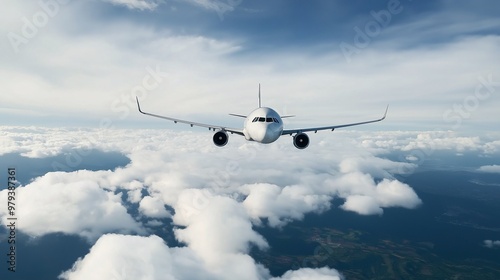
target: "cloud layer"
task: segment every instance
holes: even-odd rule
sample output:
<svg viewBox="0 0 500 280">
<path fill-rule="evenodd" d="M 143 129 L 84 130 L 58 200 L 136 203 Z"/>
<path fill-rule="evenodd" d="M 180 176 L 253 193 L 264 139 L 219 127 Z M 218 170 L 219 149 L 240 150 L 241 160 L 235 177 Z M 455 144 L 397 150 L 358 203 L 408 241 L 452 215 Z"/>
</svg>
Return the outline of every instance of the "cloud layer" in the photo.
<svg viewBox="0 0 500 280">
<path fill-rule="evenodd" d="M 270 278 L 266 269 L 255 264 L 252 259 L 244 255 L 235 255 L 230 258 L 224 259 L 226 271 L 213 271 L 209 266 L 199 265 L 204 261 L 198 257 L 194 251 L 187 247 L 177 248 L 171 248 L 158 236 L 145 237 L 109 234 L 101 237 L 92 248 L 89 254 L 77 261 L 71 270 L 66 271 L 60 275 L 61 279 L 122 279 L 236 279 L 257 279 Z M 336 280 L 343 279 L 336 270 L 328 268 L 313 269 L 303 268 L 295 271 L 289 271 L 281 277 L 272 280 L 285 279 L 315 279 Z M 259 274 L 255 273 L 254 269 L 260 269 Z"/>
<path fill-rule="evenodd" d="M 232 137 L 228 145 L 222 149 L 211 144 L 211 134 L 162 130 L 87 130 L 83 138 L 80 130 L 3 127 L 2 132 L 5 143 L 14 143 L 22 134 L 24 145 L 5 146 L 7 152 L 23 153 L 27 156 L 48 157 L 56 151 L 51 145 L 40 145 L 46 138 L 59 139 L 56 144 L 65 147 L 58 152 L 69 154 L 71 158 L 86 157 L 81 148 L 123 152 L 132 161 L 126 166 L 111 170 L 94 171 L 80 170 L 69 172 L 50 172 L 19 188 L 19 199 L 23 206 L 18 215 L 24 216 L 20 230 L 34 237 L 55 232 L 78 235 L 88 240 L 91 244 L 97 240 L 89 254 L 77 262 L 74 267 L 63 274 L 65 279 L 85 279 L 102 257 L 110 259 L 109 267 L 97 270 L 95 277 L 107 278 L 112 274 L 138 275 L 144 272 L 138 268 L 130 268 L 125 264 L 131 259 L 150 264 L 145 275 L 159 275 L 163 273 L 179 279 L 193 275 L 205 275 L 206 279 L 232 279 L 243 275 L 250 279 L 271 279 L 269 270 L 249 255 L 250 249 L 266 250 L 271 245 L 254 230 L 254 226 L 285 227 L 290 221 L 303 219 L 306 213 L 321 213 L 331 208 L 331 200 L 336 197 L 343 199 L 342 209 L 364 215 L 382 215 L 384 207 L 416 208 L 422 203 L 410 186 L 394 179 L 394 175 L 406 173 L 414 163 L 393 161 L 376 156 L 382 153 L 380 148 L 363 148 L 364 141 L 380 140 L 380 134 L 364 134 L 353 138 L 356 132 L 314 134 L 311 139 L 315 142 L 304 152 L 294 148 L 290 138 L 286 137 L 271 145 L 250 144 L 240 137 Z M 303 268 L 283 274 L 282 279 L 296 279 L 305 276 L 338 279 L 340 274 L 332 268 L 314 269 Z M 149 237 L 159 226 L 173 234 L 184 247 L 170 247 L 154 235 Z M 129 242 L 128 252 L 124 252 L 120 244 Z M 162 257 L 162 264 L 148 261 Z M 0 212 L 5 225 L 6 212 Z M 5 197 L 7 191 L 1 191 L 0 196 Z M 134 246 L 145 248 L 133 250 Z"/>
<path fill-rule="evenodd" d="M 311 135 L 312 145 L 305 151 L 295 150 L 290 137 L 284 137 L 271 145 L 260 145 L 246 142 L 242 137 L 232 136 L 228 145 L 222 149 L 213 146 L 210 132 L 178 132 L 167 130 L 88 129 L 84 130 L 39 128 L 1 127 L 2 153 L 19 153 L 31 157 L 49 157 L 59 154 L 67 155 L 66 160 L 54 166 L 71 165 L 73 172 L 50 172 L 19 188 L 20 216 L 25 217 L 18 230 L 35 237 L 57 232 L 82 236 L 93 246 L 91 252 L 79 260 L 61 276 L 65 279 L 85 279 L 91 271 L 95 277 L 103 279 L 148 275 L 155 279 L 173 278 L 228 279 L 243 275 L 250 279 L 267 279 L 273 277 L 265 266 L 256 262 L 249 254 L 251 249 L 265 250 L 273 246 L 254 230 L 254 226 L 285 227 L 290 221 L 303 219 L 308 212 L 319 215 L 330 208 L 332 199 L 344 199 L 339 208 L 362 215 L 383 215 L 385 207 L 398 207 L 414 209 L 423 203 L 409 185 L 394 178 L 412 172 L 434 153 L 440 151 L 473 152 L 485 157 L 497 155 L 499 146 L 494 137 L 484 139 L 476 136 L 455 138 L 452 132 L 372 132 L 338 131 Z M 86 152 L 92 149 L 121 152 L 132 160 L 128 165 L 114 170 L 91 171 L 78 169 L 78 158 L 89 156 Z M 340 279 L 342 274 L 332 268 L 302 269 L 287 272 L 278 279 L 320 279 Z M 154 234 L 159 229 L 170 232 L 181 245 L 170 246 Z M 108 259 L 108 265 L 103 270 L 94 268 L 103 256 Z M 150 264 L 143 267 L 130 267 L 129 261 Z M 491 248 L 496 247 L 496 241 L 487 241 L 484 245 Z M 399 161 L 387 156 L 395 153 L 400 154 Z M 477 169 L 484 172 L 496 166 L 485 166 Z M 0 199 L 6 199 L 7 193 L 4 189 L 0 194 Z M 7 213 L 0 209 L 3 225 Z M 122 248 L 124 243 L 129 244 L 127 252 Z"/>
</svg>

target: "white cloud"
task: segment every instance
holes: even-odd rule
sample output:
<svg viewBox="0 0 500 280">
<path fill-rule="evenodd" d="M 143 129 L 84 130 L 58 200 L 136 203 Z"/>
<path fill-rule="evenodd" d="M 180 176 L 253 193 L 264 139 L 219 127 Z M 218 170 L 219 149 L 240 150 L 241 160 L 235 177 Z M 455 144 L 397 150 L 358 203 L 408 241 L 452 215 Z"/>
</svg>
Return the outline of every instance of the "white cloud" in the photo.
<svg viewBox="0 0 500 280">
<path fill-rule="evenodd" d="M 449 131 L 451 132 L 423 132 L 418 134 L 415 140 L 409 142 L 406 146 L 401 149 L 404 151 L 408 151 L 416 149 L 427 150 L 450 150 L 452 149 L 460 152 L 467 150 L 477 150 L 480 146 L 481 141 L 479 137 L 461 137 L 456 135 L 456 133 Z"/>
<path fill-rule="evenodd" d="M 248 253 L 251 245 L 255 245 L 263 249 L 268 246 L 267 242 L 257 233 L 253 229 L 247 213 L 240 203 L 228 197 L 214 196 L 206 196 L 207 203 L 202 212 L 187 217 L 182 210 L 183 205 L 175 205 L 176 213 L 174 216 L 174 222 L 181 225 L 188 226 L 184 229 L 179 229 L 175 230 L 175 235 L 179 240 L 187 243 L 189 247 L 196 251 L 206 262 L 221 265 L 225 265 L 226 258 L 220 260 L 220 256 L 242 254 Z M 200 191 L 196 190 L 181 194 L 190 200 L 195 200 Z"/>
<path fill-rule="evenodd" d="M 411 187 L 396 180 L 392 180 L 384 179 L 376 184 L 373 179 L 369 174 L 363 174 L 358 172 L 354 172 L 329 180 L 328 185 L 331 190 L 347 200 L 341 207 L 345 210 L 353 211 L 362 215 L 383 214 L 383 207 L 402 207 L 410 209 L 418 207 L 422 202 L 418 197 Z"/>
<path fill-rule="evenodd" d="M 75 264 L 72 270 L 63 274 L 65 279 L 86 279 L 91 272 L 94 279 L 108 279 L 113 275 L 121 279 L 236 279 L 258 279 L 269 278 L 269 273 L 267 269 L 253 260 L 248 254 L 250 243 L 263 248 L 268 246 L 262 237 L 252 230 L 252 226 L 243 207 L 231 198 L 216 196 L 211 198 L 208 207 L 202 212 L 185 221 L 186 229 L 175 229 L 175 234 L 179 240 L 186 243 L 188 247 L 170 248 L 158 237 L 154 236 L 148 238 L 132 236 L 106 235 L 97 241 L 89 254 Z M 177 208 L 176 216 L 180 216 L 185 213 Z M 105 266 L 101 267 L 101 261 L 108 259 Z M 189 190 L 186 195 L 193 194 Z M 94 268 L 100 266 L 98 270 Z M 136 275 L 146 275 L 140 277 Z M 134 265 L 130 266 L 131 261 Z"/>
<path fill-rule="evenodd" d="M 153 219 L 154 220 L 150 220 L 146 222 L 146 226 L 151 227 L 160 227 L 164 225 L 164 223 L 162 221 Z"/>
<path fill-rule="evenodd" d="M 500 151 L 500 140 L 497 140 L 489 142 L 484 145 L 484 149 L 486 153 L 490 153 L 491 154 L 496 153 Z"/>
<path fill-rule="evenodd" d="M 384 179 L 376 185 L 376 198 L 379 203 L 384 207 L 401 207 L 411 209 L 415 208 L 421 204 L 421 200 L 420 200 L 412 188 L 408 185 L 399 181 L 395 180 L 390 180 Z"/>
<path fill-rule="evenodd" d="M 54 173 L 49 173 L 26 186 L 17 189 L 17 202 L 24 207 L 18 207 L 16 214 L 23 220 L 19 225 L 20 230 L 35 237 L 58 232 L 79 235 L 91 241 L 96 240 L 100 235 L 110 232 L 135 233 L 144 234 L 145 230 L 128 214 L 126 209 L 122 204 L 121 196 L 104 190 L 93 181 L 75 181 L 71 183 L 56 183 L 58 174 Z M 8 224 L 6 209 L 0 209 L 0 214 L 4 225 Z M 7 202 L 7 190 L 0 191 L 0 196 Z"/>
<path fill-rule="evenodd" d="M 490 240 L 484 240 L 484 246 L 488 248 L 491 248 L 500 247 L 500 240 L 494 240 L 496 241 Z"/>
<path fill-rule="evenodd" d="M 57 131 L 66 131 L 62 129 L 53 129 L 53 138 L 46 138 L 45 136 L 46 130 L 42 128 L 30 127 L 31 128 L 1 127 L 2 131 L 2 135 L 0 135 L 0 140 L 2 144 L 0 148 L 0 154 L 10 153 L 14 152 L 30 158 L 39 158 L 55 156 L 67 150 L 71 145 L 71 148 L 76 148 L 74 143 L 79 143 L 80 148 L 89 147 L 85 142 L 81 141 L 81 137 L 79 137 L 75 134 L 72 136 L 57 133 Z"/>
<path fill-rule="evenodd" d="M 341 208 L 348 211 L 352 211 L 362 215 L 372 215 L 376 214 L 380 215 L 383 214 L 383 210 L 381 207 L 373 197 L 362 195 L 351 195 L 346 198 L 346 200 L 342 206 L 341 204 Z"/>
<path fill-rule="evenodd" d="M 138 203 L 141 201 L 142 195 L 142 190 L 140 189 L 136 189 L 127 192 L 127 200 L 132 203 Z"/>
<path fill-rule="evenodd" d="M 140 201 L 139 206 L 139 210 L 143 215 L 154 218 L 166 218 L 171 216 L 171 215 L 165 208 L 164 204 L 159 198 L 148 196 L 146 196 Z"/>
<path fill-rule="evenodd" d="M 412 161 L 418 161 L 419 159 L 419 158 L 413 155 L 409 155 L 405 157 L 407 159 L 405 160 Z"/>
<path fill-rule="evenodd" d="M 368 173 L 375 177 L 382 178 L 391 177 L 391 174 L 405 174 L 408 170 L 412 170 L 416 168 L 416 165 L 409 163 L 395 162 L 387 159 L 376 157 L 370 156 L 365 157 L 350 157 L 345 159 L 341 162 L 339 166 L 342 173 L 346 173 L 355 172 L 359 171 L 364 173 Z"/>
<path fill-rule="evenodd" d="M 432 155 L 435 151 L 453 151 L 459 153 L 474 151 L 488 155 L 496 153 L 500 150 L 500 141 L 496 140 L 500 135 L 496 132 L 492 132 L 482 136 L 464 136 L 458 131 L 445 131 L 438 130 L 434 131 L 382 131 L 377 134 L 377 137 L 363 136 L 358 132 L 355 137 L 362 139 L 362 147 L 368 149 L 374 153 L 379 154 L 389 151 L 401 151 L 406 153 L 405 158 L 400 159 L 410 161 L 410 163 L 420 164 L 424 160 Z"/>
<path fill-rule="evenodd" d="M 161 238 L 157 236 L 153 236 L 145 237 L 109 234 L 101 237 L 95 244 L 87 255 L 76 262 L 72 269 L 61 274 L 60 278 L 69 280 L 90 279 L 120 279 L 124 280 L 129 279 L 217 279 L 205 270 L 199 263 L 201 260 L 188 248 L 169 248 Z"/>
<path fill-rule="evenodd" d="M 338 272 L 334 269 L 325 267 L 317 269 L 304 268 L 294 271 L 290 271 L 286 272 L 283 276 L 275 278 L 271 278 L 271 280 L 301 280 L 305 279 L 324 280 L 340 280 L 345 278 Z"/>
<path fill-rule="evenodd" d="M 492 173 L 500 173 L 500 165 L 485 165 L 487 166 L 482 166 L 477 169 L 477 171 L 481 172 Z"/>
<path fill-rule="evenodd" d="M 315 189 L 304 186 L 286 186 L 282 188 L 276 185 L 266 184 L 256 184 L 254 185 L 247 185 L 242 187 L 243 193 L 247 195 L 243 203 L 249 214 L 253 219 L 268 218 L 270 226 L 274 227 L 281 226 L 292 220 L 301 220 L 306 212 L 321 212 L 330 208 L 330 204 L 331 196 L 322 193 L 317 194 Z"/>
</svg>

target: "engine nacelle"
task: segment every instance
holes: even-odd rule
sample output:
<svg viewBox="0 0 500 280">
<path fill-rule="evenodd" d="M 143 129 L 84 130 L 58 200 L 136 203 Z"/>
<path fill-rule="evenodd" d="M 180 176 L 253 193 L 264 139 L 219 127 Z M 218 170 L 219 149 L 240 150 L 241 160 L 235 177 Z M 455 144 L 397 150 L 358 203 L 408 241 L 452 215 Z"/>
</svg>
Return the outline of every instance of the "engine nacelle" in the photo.
<svg viewBox="0 0 500 280">
<path fill-rule="evenodd" d="M 229 138 L 227 133 L 226 132 L 221 130 L 221 131 L 216 132 L 213 137 L 213 141 L 216 146 L 220 147 L 225 146 L 228 142 L 228 138 Z"/>
<path fill-rule="evenodd" d="M 308 135 L 304 133 L 297 133 L 293 138 L 293 143 L 296 148 L 300 149 L 304 149 L 308 147 L 310 141 Z"/>
</svg>

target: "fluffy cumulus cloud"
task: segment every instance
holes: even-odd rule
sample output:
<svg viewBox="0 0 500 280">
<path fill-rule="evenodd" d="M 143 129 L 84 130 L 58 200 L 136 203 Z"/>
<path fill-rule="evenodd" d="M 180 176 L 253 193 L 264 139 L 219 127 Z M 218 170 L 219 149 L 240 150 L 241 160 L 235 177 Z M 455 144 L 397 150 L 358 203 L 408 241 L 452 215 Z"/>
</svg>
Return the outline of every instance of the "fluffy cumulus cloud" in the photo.
<svg viewBox="0 0 500 280">
<path fill-rule="evenodd" d="M 272 278 L 272 280 L 299 280 L 304 279 L 327 280 L 339 280 L 344 279 L 341 274 L 337 271 L 333 269 L 328 268 L 323 268 L 317 269 L 303 268 L 296 271 L 290 271 L 285 273 L 282 277 Z"/>
<path fill-rule="evenodd" d="M 20 230 L 34 237 L 56 232 L 79 235 L 91 241 L 95 240 L 104 233 L 109 232 L 136 233 L 144 234 L 146 230 L 127 213 L 127 209 L 123 206 L 121 196 L 102 189 L 96 182 L 88 180 L 76 180 L 70 183 L 63 183 L 57 182 L 57 178 L 61 174 L 50 173 L 25 186 L 17 189 L 18 203 L 27 207 L 19 207 L 17 213 L 23 220 L 19 227 Z M 8 224 L 7 219 L 7 209 L 1 209 L 0 213 L 4 224 Z M 0 196 L 2 200 L 7 201 L 7 191 L 1 191 Z"/>
<path fill-rule="evenodd" d="M 248 195 L 243 202 L 244 207 L 246 208 L 250 216 L 258 221 L 262 218 L 267 218 L 270 226 L 276 227 L 284 225 L 288 221 L 293 220 L 302 219 L 304 214 L 310 212 L 321 212 L 329 208 L 331 197 L 325 193 L 315 193 L 315 189 L 304 186 L 289 186 L 281 187 L 276 185 L 266 184 L 255 184 L 242 186 L 243 194 Z"/>
<path fill-rule="evenodd" d="M 242 279 L 258 279 L 269 272 L 261 265 L 256 263 L 248 254 L 252 244 L 262 249 L 269 247 L 267 243 L 262 236 L 258 234 L 252 229 L 252 225 L 244 208 L 236 201 L 227 197 L 214 196 L 208 198 L 208 204 L 202 212 L 187 217 L 182 217 L 180 222 L 174 217 L 174 222 L 179 222 L 186 226 L 186 229 L 176 229 L 175 234 L 180 241 L 187 243 L 189 247 L 202 259 L 212 273 L 223 279 L 231 279 L 237 276 Z M 179 211 L 181 216 L 187 214 Z"/>
<path fill-rule="evenodd" d="M 71 269 L 61 274 L 59 278 L 64 279 L 78 280 L 83 279 L 122 279 L 217 279 L 205 270 L 202 265 L 198 265 L 201 261 L 193 252 L 187 248 L 169 248 L 165 242 L 159 237 L 154 235 L 147 237 L 124 235 L 108 234 L 101 237 L 94 245 L 88 254 L 77 261 Z"/>
<path fill-rule="evenodd" d="M 82 236 L 92 244 L 97 240 L 89 254 L 83 257 L 61 276 L 66 279 L 86 279 L 91 271 L 94 279 L 109 279 L 113 277 L 132 279 L 137 275 L 146 275 L 152 279 L 230 279 L 245 277 L 249 279 L 266 279 L 280 276 L 270 274 L 269 270 L 250 256 L 251 249 L 266 250 L 271 244 L 255 231 L 254 226 L 286 227 L 289 221 L 304 219 L 306 213 L 321 213 L 330 209 L 332 198 L 344 199 L 341 209 L 364 215 L 382 215 L 385 207 L 417 208 L 422 202 L 410 186 L 395 179 L 395 174 L 403 174 L 415 164 L 391 160 L 382 156 L 393 149 L 370 146 L 366 144 L 387 141 L 393 136 L 381 137 L 384 133 L 334 132 L 311 135 L 312 144 L 306 151 L 296 150 L 288 136 L 269 146 L 246 142 L 242 137 L 232 136 L 228 145 L 222 149 L 214 146 L 209 133 L 177 132 L 166 130 L 129 130 L 123 129 L 82 131 L 67 129 L 13 128 L 4 127 L 1 131 L 5 143 L 14 143 L 22 136 L 24 145 L 12 145 L 6 148 L 10 152 L 32 157 L 49 157 L 55 153 L 76 154 L 83 158 L 92 156 L 78 151 L 95 149 L 121 152 L 130 158 L 130 164 L 111 170 L 92 171 L 79 169 L 78 162 L 72 166 L 74 171 L 46 173 L 18 189 L 23 222 L 19 230 L 33 236 L 57 232 Z M 278 279 L 338 279 L 342 276 L 332 268 L 302 269 L 287 272 Z M 170 247 L 157 236 L 150 236 L 154 230 L 159 228 L 170 232 L 181 245 Z M 407 142 L 419 137 L 417 132 L 411 137 L 406 133 Z M 58 139 L 57 142 L 44 144 L 44 139 Z M 406 144 L 400 139 L 395 139 L 401 148 Z M 63 150 L 54 150 L 56 145 L 65 145 Z M 0 212 L 4 225 L 7 213 Z M 103 258 L 107 260 L 106 265 L 100 268 Z M 4 199 L 8 192 L 4 190 L 0 194 Z M 148 264 L 144 265 L 129 265 L 129 263 Z"/>
<path fill-rule="evenodd" d="M 254 232 L 247 213 L 240 203 L 231 198 L 219 196 L 208 197 L 207 203 L 202 212 L 194 214 L 185 212 L 181 210 L 184 204 L 176 205 L 174 209 L 179 209 L 173 219 L 176 224 L 187 226 L 185 229 L 177 229 L 175 233 L 178 238 L 182 241 L 190 244 L 203 256 L 208 260 L 214 260 L 218 252 L 223 253 L 228 253 L 233 252 L 240 253 L 244 253 L 248 252 L 250 243 L 256 244 L 259 248 L 266 248 L 268 245 L 261 235 Z M 188 195 L 188 198 L 196 199 L 196 192 L 201 192 L 197 190 Z M 200 239 L 199 232 L 203 232 L 204 237 Z M 237 236 L 232 234 L 239 231 Z M 204 242 L 210 240 L 213 242 Z"/>
<path fill-rule="evenodd" d="M 383 210 L 382 207 L 397 207 L 414 208 L 420 205 L 421 201 L 410 186 L 395 180 L 384 179 L 377 184 L 371 175 L 357 172 L 353 172 L 329 180 L 328 184 L 330 189 L 335 192 L 338 196 L 346 199 L 345 203 L 341 206 L 344 210 L 353 211 L 363 215 L 382 214 Z"/>
<path fill-rule="evenodd" d="M 159 198 L 152 197 L 150 196 L 146 196 L 140 201 L 139 206 L 139 211 L 143 214 L 149 217 L 158 218 L 166 218 L 170 216 L 170 213 L 165 209 L 164 204 Z"/>
<path fill-rule="evenodd" d="M 385 179 L 378 183 L 375 188 L 376 198 L 382 207 L 402 207 L 410 209 L 414 208 L 421 204 L 421 201 L 411 187 L 407 184 L 402 183 L 396 180 L 389 180 Z"/>
<path fill-rule="evenodd" d="M 235 255 L 230 258 L 224 259 L 227 270 L 215 271 L 209 266 L 203 264 L 203 259 L 199 257 L 197 253 L 189 247 L 170 247 L 159 237 L 154 235 L 147 237 L 112 234 L 108 234 L 101 237 L 94 245 L 88 254 L 77 261 L 72 268 L 62 273 L 58 278 L 67 280 L 92 279 L 211 279 L 270 279 L 268 271 L 260 266 L 256 266 L 252 259 L 245 255 Z M 288 271 L 282 277 L 270 278 L 274 280 L 283 279 L 313 279 L 336 280 L 343 279 L 341 274 L 336 270 L 324 267 L 319 269 L 303 268 L 293 271 Z M 260 269 L 259 274 L 251 271 L 256 269 Z"/>
<path fill-rule="evenodd" d="M 341 207 L 342 209 L 355 212 L 364 215 L 382 214 L 383 210 L 374 198 L 369 196 L 361 195 L 352 195 L 347 197 L 345 203 Z"/>
<path fill-rule="evenodd" d="M 359 191 L 355 191 L 354 194 L 345 195 L 345 193 L 339 196 L 346 196 L 346 201 L 341 207 L 345 210 L 352 211 L 363 215 L 382 214 L 383 212 L 383 207 L 402 207 L 411 209 L 420 205 L 421 201 L 413 190 L 409 186 L 398 181 L 385 179 L 376 185 L 372 182 L 367 182 L 368 184 Z M 364 176 L 359 174 L 358 174 L 347 176 L 351 178 L 342 178 L 341 181 L 347 180 L 347 181 L 351 180 L 355 182 L 347 182 L 346 184 L 351 186 L 356 189 L 360 186 L 356 185 L 358 180 L 353 178 L 353 176 Z M 365 184 L 362 181 L 361 184 Z"/>
</svg>

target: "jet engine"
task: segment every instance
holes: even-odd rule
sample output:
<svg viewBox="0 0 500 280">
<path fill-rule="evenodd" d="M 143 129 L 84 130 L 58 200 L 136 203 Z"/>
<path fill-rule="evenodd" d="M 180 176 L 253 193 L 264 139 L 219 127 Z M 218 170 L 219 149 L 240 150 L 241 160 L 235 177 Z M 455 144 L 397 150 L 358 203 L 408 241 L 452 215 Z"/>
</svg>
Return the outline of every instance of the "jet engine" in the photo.
<svg viewBox="0 0 500 280">
<path fill-rule="evenodd" d="M 219 147 L 225 146 L 228 142 L 228 135 L 225 131 L 219 130 L 221 131 L 218 131 L 214 134 L 213 139 L 214 144 Z"/>
<path fill-rule="evenodd" d="M 304 133 L 299 133 L 295 135 L 293 139 L 294 146 L 299 149 L 304 149 L 308 147 L 309 143 L 309 137 Z"/>
</svg>

